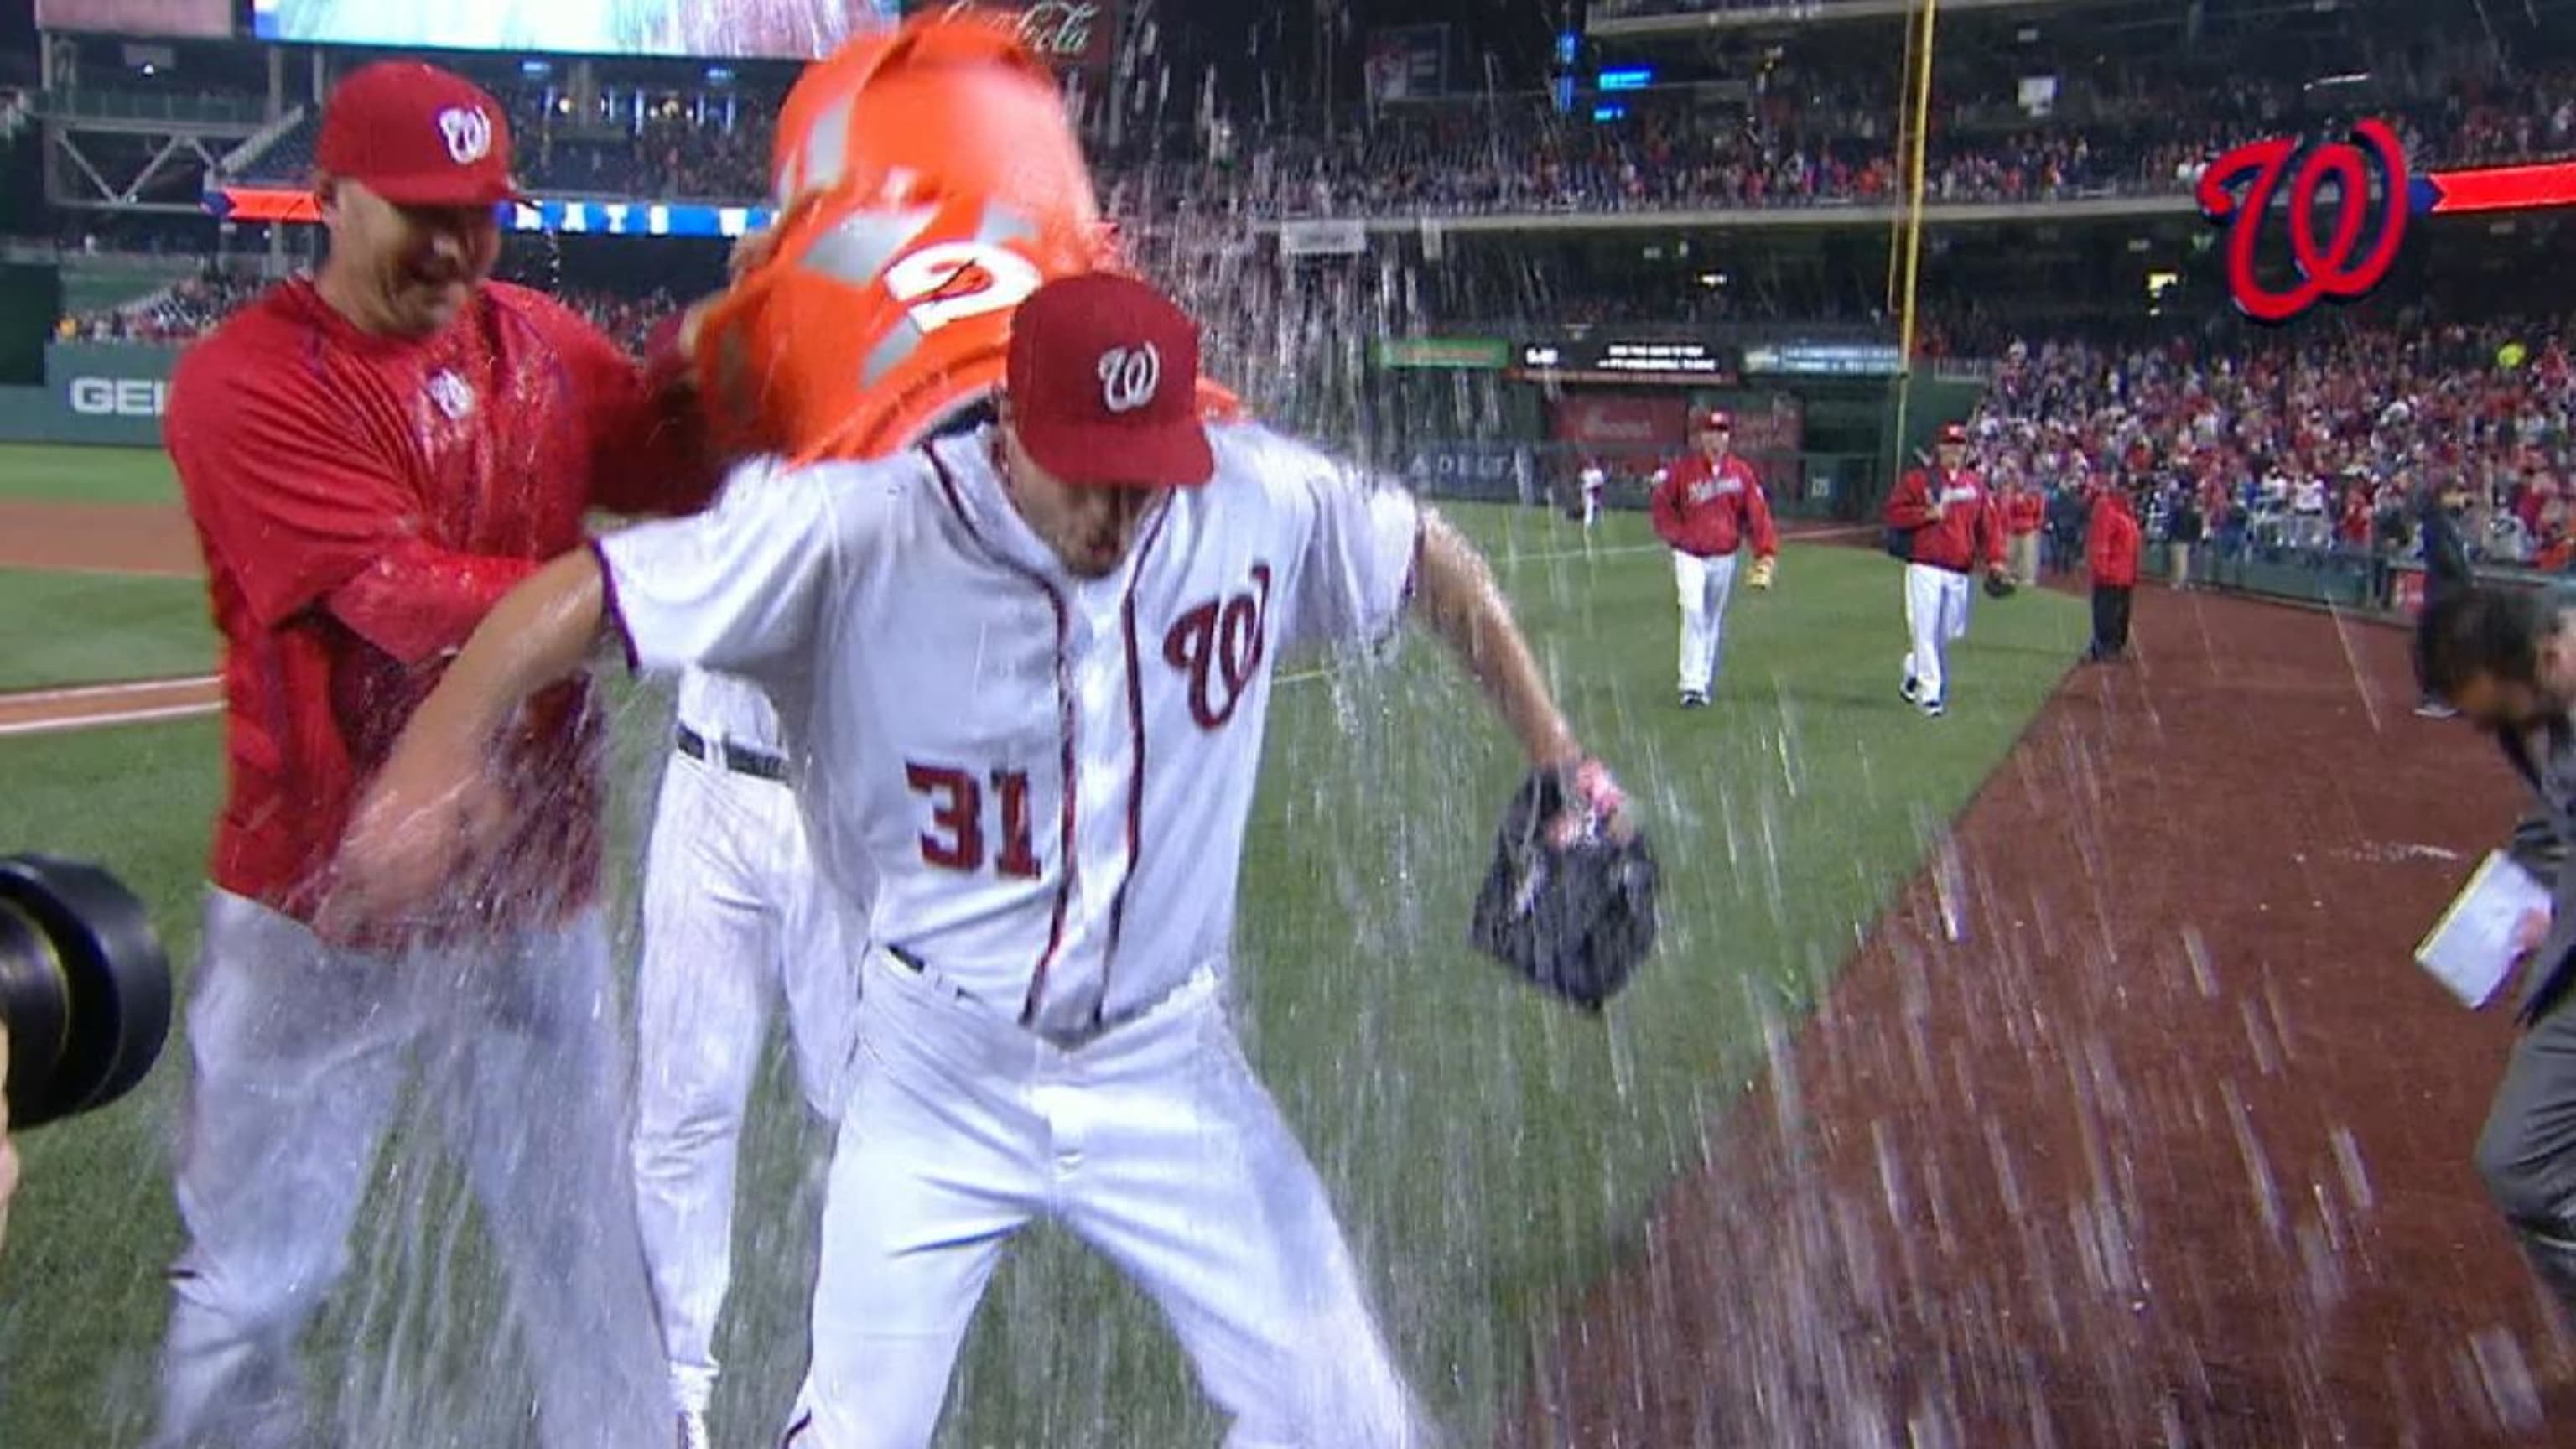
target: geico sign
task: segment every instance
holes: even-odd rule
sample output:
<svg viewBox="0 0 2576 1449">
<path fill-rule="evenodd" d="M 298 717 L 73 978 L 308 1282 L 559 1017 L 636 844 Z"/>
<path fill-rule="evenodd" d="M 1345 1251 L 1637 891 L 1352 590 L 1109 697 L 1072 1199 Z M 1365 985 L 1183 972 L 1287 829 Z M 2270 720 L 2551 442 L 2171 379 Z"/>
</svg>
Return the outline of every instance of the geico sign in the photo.
<svg viewBox="0 0 2576 1449">
<path fill-rule="evenodd" d="M 156 417 L 163 413 L 167 382 L 155 379 L 117 379 L 94 377 L 73 378 L 68 385 L 68 402 L 74 413 L 89 416 Z"/>
</svg>

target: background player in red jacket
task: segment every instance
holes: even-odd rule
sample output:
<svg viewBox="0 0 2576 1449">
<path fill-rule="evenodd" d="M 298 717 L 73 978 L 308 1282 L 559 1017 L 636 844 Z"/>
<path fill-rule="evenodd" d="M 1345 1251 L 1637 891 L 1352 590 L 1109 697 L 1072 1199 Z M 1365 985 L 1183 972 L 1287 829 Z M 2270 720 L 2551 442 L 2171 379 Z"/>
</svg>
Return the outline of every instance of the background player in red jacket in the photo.
<svg viewBox="0 0 2576 1449">
<path fill-rule="evenodd" d="M 2092 581 L 2093 640 L 2087 658 L 2095 663 L 2124 657 L 2129 644 L 2131 608 L 2138 577 L 2143 536 L 2124 489 L 2110 485 L 2097 492 L 2088 528 L 2087 562 Z"/>
<path fill-rule="evenodd" d="M 1656 533 L 1672 548 L 1681 615 L 1679 658 L 1680 704 L 1688 709 L 1707 705 L 1721 653 L 1723 621 L 1741 549 L 1749 542 L 1756 559 L 1748 582 L 1755 588 L 1769 588 L 1776 558 L 1777 536 L 1764 492 L 1751 465 L 1731 452 L 1732 418 L 1725 410 L 1709 409 L 1694 416 L 1695 452 L 1657 472 L 1650 511 Z"/>
<path fill-rule="evenodd" d="M 2004 520 L 2007 536 L 2007 561 L 2009 573 L 2016 584 L 2026 588 L 2037 585 L 2039 569 L 2039 536 L 2045 520 L 2045 500 L 2040 489 L 2027 478 L 2015 477 L 2008 482 L 2002 493 Z"/>
<path fill-rule="evenodd" d="M 527 1367 L 541 1440 L 564 1449 L 628 1449 L 671 1442 L 672 1428 L 626 1163 L 607 937 L 597 897 L 603 725 L 577 680 L 534 699 L 496 748 L 518 811 L 494 850 L 451 862 L 451 897 L 434 917 L 359 918 L 332 905 L 332 862 L 354 800 L 451 657 L 502 594 L 583 538 L 585 513 L 683 511 L 702 505 L 716 482 L 674 348 L 647 374 L 596 330 L 544 296 L 486 280 L 500 249 L 496 206 L 513 194 L 505 109 L 461 77 L 418 63 L 354 70 L 331 95 L 318 139 L 316 191 L 331 247 L 317 274 L 283 282 L 181 358 L 164 428 L 205 557 L 214 619 L 225 638 L 227 794 L 216 828 L 189 1022 L 193 1075 L 175 1188 L 184 1231 L 163 1373 L 160 1445 L 264 1446 L 306 1442 L 298 1340 L 348 1263 L 347 1240 L 397 1110 L 413 1111 L 459 1159 L 496 1247 L 522 1352 L 473 1347 L 456 1361 Z M 440 1436 L 497 1444 L 523 1435 L 530 1405 L 478 1381 L 441 1408 Z M 361 1320 L 341 1347 L 369 1340 Z"/>
<path fill-rule="evenodd" d="M 1902 697 L 1932 718 L 1943 714 L 1946 706 L 1946 647 L 1962 633 L 1972 577 L 1981 565 L 1990 575 L 2004 572 L 2004 532 L 2001 510 L 1985 483 L 1966 467 L 1967 432 L 1955 422 L 1940 429 L 1932 467 L 1908 469 L 1885 507 L 1888 525 L 1907 534 L 1906 617 L 1910 646 L 1903 668 Z"/>
</svg>

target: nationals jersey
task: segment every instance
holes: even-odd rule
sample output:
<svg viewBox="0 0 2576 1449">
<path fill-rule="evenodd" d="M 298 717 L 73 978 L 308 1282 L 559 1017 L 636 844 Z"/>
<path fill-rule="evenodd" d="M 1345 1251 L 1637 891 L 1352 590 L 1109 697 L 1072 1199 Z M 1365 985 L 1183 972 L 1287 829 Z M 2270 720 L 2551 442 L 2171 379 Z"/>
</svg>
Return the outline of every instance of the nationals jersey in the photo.
<svg viewBox="0 0 2576 1449">
<path fill-rule="evenodd" d="M 967 994 L 1042 1031 L 1075 1031 L 1147 1006 L 1229 954 L 1241 853 L 1277 659 L 1290 643 L 1360 644 L 1389 631 L 1410 588 L 1421 524 L 1413 499 L 1254 424 L 1211 427 L 1217 470 L 1206 486 L 1176 490 L 1144 523 L 1121 569 L 1099 580 L 1070 577 L 1007 500 L 987 427 L 879 461 L 745 465 L 717 509 L 695 520 L 637 526 L 599 544 L 615 616 L 639 668 L 709 667 L 741 674 L 765 687 L 784 723 L 819 868 L 872 907 L 872 935 L 934 968 Z"/>
</svg>

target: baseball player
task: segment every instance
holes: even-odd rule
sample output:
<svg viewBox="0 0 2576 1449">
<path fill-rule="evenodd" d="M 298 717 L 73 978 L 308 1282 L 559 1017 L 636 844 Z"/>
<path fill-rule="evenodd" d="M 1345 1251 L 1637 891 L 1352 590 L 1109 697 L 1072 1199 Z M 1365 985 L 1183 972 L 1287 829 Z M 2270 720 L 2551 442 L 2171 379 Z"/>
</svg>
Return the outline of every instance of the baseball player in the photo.
<svg viewBox="0 0 2576 1449">
<path fill-rule="evenodd" d="M 1594 528 L 1599 517 L 1607 480 L 1606 472 L 1597 458 L 1586 460 L 1579 474 L 1582 509 L 1582 526 L 1588 531 Z"/>
<path fill-rule="evenodd" d="M 1731 453 L 1732 415 L 1723 409 L 1707 409 L 1693 417 L 1693 435 L 1698 451 L 1655 474 L 1650 513 L 1656 533 L 1671 547 L 1680 608 L 1679 695 L 1682 708 L 1706 707 L 1721 655 L 1724 614 L 1731 594 L 1739 551 L 1749 542 L 1756 557 L 1749 583 L 1756 588 L 1770 587 L 1778 542 L 1766 496 L 1750 463 Z"/>
<path fill-rule="evenodd" d="M 1889 499 L 1885 512 L 1888 525 L 1906 536 L 1905 607 L 1910 648 L 1903 665 L 1902 697 L 1928 717 L 1940 717 L 1945 711 L 1947 676 L 1945 660 L 1947 646 L 1963 635 L 1971 579 L 1979 567 L 2000 578 L 2005 570 L 2004 531 L 2000 507 L 1982 480 L 1965 466 L 1966 428 L 1952 422 L 1939 430 L 1932 467 L 1908 469 Z"/>
<path fill-rule="evenodd" d="M 736 1168 L 741 1133 L 774 1002 L 783 996 L 803 1094 L 823 1120 L 837 1123 L 852 1046 L 857 990 L 855 909 L 816 877 L 803 821 L 787 783 L 786 755 L 774 709 L 754 684 L 719 673 L 690 669 L 679 680 L 674 749 L 666 764 L 645 862 L 638 996 L 639 1104 L 633 1154 L 640 1222 L 663 1332 L 682 1449 L 706 1449 L 707 1414 L 719 1370 L 713 1351 L 716 1322 L 729 1286 Z"/>
<path fill-rule="evenodd" d="M 387 904 L 436 891 L 451 851 L 490 827 L 481 744 L 522 698 L 575 667 L 611 632 L 643 668 L 718 667 L 760 680 L 804 752 L 793 767 L 822 870 L 837 883 L 875 880 L 854 1073 L 827 1199 L 808 1377 L 785 1441 L 799 1449 L 917 1449 L 931 1442 L 959 1342 L 1006 1244 L 1032 1218 L 1051 1218 L 1106 1254 L 1163 1307 L 1240 1445 L 1380 1446 L 1419 1442 L 1412 1399 L 1380 1337 L 1322 1183 L 1242 1055 L 1226 1007 L 1237 875 L 1277 660 L 1294 646 L 1361 646 L 1390 630 L 1408 604 L 1476 676 L 1532 761 L 1567 780 L 1578 817 L 1619 829 L 1620 797 L 1563 721 L 1486 567 L 1459 535 L 1404 494 L 1256 425 L 1200 421 L 1195 324 L 1143 282 L 1096 272 L 1046 284 L 1019 305 L 993 418 L 884 460 L 745 471 L 717 512 L 688 527 L 638 526 L 545 569 L 471 642 L 398 747 L 343 858 L 350 887 Z"/>
<path fill-rule="evenodd" d="M 228 792 L 215 831 L 189 1032 L 193 1068 L 175 1189 L 186 1242 L 175 1269 L 157 1444 L 252 1449 L 310 1442 L 299 1382 L 299 1338 L 348 1265 L 348 1238 L 397 1108 L 415 1101 L 435 1118 L 481 1204 L 535 1385 L 534 1419 L 547 1445 L 624 1449 L 670 1441 L 652 1309 L 623 1154 L 624 1110 L 605 929 L 597 901 L 601 720 L 573 675 L 530 701 L 495 743 L 495 766 L 518 807 L 438 911 L 375 915 L 334 901 L 329 867 L 357 794 L 445 663 L 498 598 L 582 538 L 585 512 L 654 513 L 702 506 L 716 482 L 673 348 L 642 373 L 604 336 L 546 297 L 485 280 L 500 248 L 495 206 L 513 194 L 504 110 L 465 79 L 423 64 L 386 63 L 351 71 L 328 100 L 318 140 L 316 194 L 331 247 L 317 274 L 285 281 L 182 356 L 167 401 L 166 438 L 205 557 L 214 618 L 224 637 Z M 497 1400 L 494 1415 L 524 1421 L 532 1407 Z"/>
</svg>

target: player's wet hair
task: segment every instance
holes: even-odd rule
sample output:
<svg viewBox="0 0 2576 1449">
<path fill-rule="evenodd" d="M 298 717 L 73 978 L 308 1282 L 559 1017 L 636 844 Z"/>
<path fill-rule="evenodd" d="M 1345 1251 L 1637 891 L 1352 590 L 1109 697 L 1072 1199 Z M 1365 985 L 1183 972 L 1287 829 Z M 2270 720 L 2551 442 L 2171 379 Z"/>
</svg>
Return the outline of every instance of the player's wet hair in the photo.
<svg viewBox="0 0 2576 1449">
<path fill-rule="evenodd" d="M 2483 675 L 2502 683 L 2531 684 L 2538 681 L 2541 642 L 2560 625 L 2564 610 L 2558 600 L 2538 591 L 2474 586 L 2434 593 L 2426 601 L 2416 629 L 2413 654 L 2418 685 L 2433 698 L 2449 700 L 2470 681 Z"/>
</svg>

